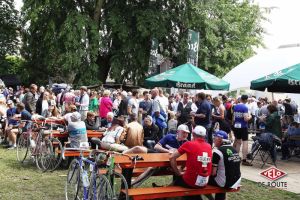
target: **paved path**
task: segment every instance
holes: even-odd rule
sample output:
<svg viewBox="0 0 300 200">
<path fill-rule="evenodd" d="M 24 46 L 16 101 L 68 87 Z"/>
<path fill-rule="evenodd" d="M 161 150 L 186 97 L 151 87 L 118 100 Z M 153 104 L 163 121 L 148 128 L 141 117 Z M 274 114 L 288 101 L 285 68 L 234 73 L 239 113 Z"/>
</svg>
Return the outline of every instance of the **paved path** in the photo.
<svg viewBox="0 0 300 200">
<path fill-rule="evenodd" d="M 281 153 L 278 153 L 277 158 L 278 160 L 276 164 L 277 164 L 277 168 L 287 173 L 287 175 L 280 179 L 276 181 L 281 182 L 287 182 L 287 190 L 295 193 L 300 194 L 300 158 L 294 157 L 293 157 L 287 161 L 282 161 L 280 160 L 281 156 Z M 262 160 L 257 159 L 253 161 L 253 166 L 245 166 L 241 165 L 241 167 L 242 177 L 252 181 L 259 182 L 269 182 L 269 180 L 260 175 L 260 172 L 274 165 L 268 164 L 267 164 L 261 169 Z M 250 144 L 249 147 L 251 146 Z M 258 155 L 257 158 L 259 157 Z"/>
</svg>

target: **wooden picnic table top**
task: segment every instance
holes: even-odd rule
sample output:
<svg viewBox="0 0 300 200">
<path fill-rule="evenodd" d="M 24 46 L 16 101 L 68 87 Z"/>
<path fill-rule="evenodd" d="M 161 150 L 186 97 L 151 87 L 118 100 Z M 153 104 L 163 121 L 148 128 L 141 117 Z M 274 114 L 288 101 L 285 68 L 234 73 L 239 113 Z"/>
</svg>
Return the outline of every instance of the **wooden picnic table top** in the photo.
<svg viewBox="0 0 300 200">
<path fill-rule="evenodd" d="M 100 138 L 102 137 L 104 132 L 100 131 L 92 130 L 87 130 L 87 134 L 88 138 L 96 137 Z M 54 130 L 52 133 L 53 138 L 54 137 L 61 138 L 67 138 L 69 136 L 68 132 L 64 132 L 62 133 L 59 131 Z"/>
<path fill-rule="evenodd" d="M 170 161 L 169 159 L 171 154 L 167 153 L 147 153 L 149 154 L 143 153 L 145 154 L 126 154 L 132 157 L 138 155 L 144 159 L 142 160 L 137 160 L 136 163 L 132 162 L 127 156 L 123 155 L 114 155 L 115 159 L 115 163 L 120 165 L 122 169 L 123 168 L 130 168 L 137 167 L 135 168 L 155 167 L 170 167 Z M 184 165 L 186 161 L 186 154 L 182 154 L 177 160 L 178 165 Z"/>
</svg>

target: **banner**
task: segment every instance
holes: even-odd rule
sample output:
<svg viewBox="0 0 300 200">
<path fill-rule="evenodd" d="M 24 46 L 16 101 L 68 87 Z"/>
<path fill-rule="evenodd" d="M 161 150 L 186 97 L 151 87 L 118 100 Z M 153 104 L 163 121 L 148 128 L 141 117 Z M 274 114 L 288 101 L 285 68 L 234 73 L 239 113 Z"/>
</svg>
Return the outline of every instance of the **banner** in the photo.
<svg viewBox="0 0 300 200">
<path fill-rule="evenodd" d="M 193 64 L 194 66 L 198 66 L 198 57 L 199 39 L 199 32 L 196 32 L 192 30 L 189 30 L 188 33 L 188 47 L 187 62 Z"/>
<path fill-rule="evenodd" d="M 159 69 L 157 65 L 158 65 L 158 48 L 159 44 L 157 39 L 155 38 L 153 38 L 151 42 L 151 46 L 149 62 L 148 75 L 148 76 L 152 76 L 157 74 L 159 73 Z"/>
</svg>

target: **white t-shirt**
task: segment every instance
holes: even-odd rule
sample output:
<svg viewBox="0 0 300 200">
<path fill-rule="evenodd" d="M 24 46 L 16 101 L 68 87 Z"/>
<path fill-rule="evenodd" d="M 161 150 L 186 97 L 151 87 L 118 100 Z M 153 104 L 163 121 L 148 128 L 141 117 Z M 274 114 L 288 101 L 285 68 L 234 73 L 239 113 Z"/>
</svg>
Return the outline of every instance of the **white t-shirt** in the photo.
<svg viewBox="0 0 300 200">
<path fill-rule="evenodd" d="M 166 114 L 166 112 L 169 104 L 168 98 L 164 96 L 162 97 L 159 96 L 158 101 L 159 99 L 160 104 L 162 107 L 162 108 Z"/>
<path fill-rule="evenodd" d="M 132 111 L 133 114 L 134 112 L 137 116 L 138 112 L 139 104 L 137 99 L 133 98 L 131 98 L 128 103 L 128 107 L 131 107 Z"/>
<path fill-rule="evenodd" d="M 44 116 L 45 116 L 46 113 L 48 109 L 48 101 L 46 100 L 42 100 L 42 108 L 41 115 Z"/>
<path fill-rule="evenodd" d="M 124 129 L 122 128 L 124 127 L 119 126 L 117 127 L 115 128 L 117 129 L 110 131 L 106 131 L 104 134 L 104 136 L 101 141 L 104 142 L 112 144 L 116 143 L 116 139 L 120 137 Z"/>
</svg>

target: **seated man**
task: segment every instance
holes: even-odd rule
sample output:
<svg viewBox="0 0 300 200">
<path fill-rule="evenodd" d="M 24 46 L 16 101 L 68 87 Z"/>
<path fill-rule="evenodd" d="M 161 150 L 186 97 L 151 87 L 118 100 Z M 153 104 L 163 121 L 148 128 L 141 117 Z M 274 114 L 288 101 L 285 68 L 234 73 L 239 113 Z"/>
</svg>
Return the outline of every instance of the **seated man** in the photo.
<svg viewBox="0 0 300 200">
<path fill-rule="evenodd" d="M 174 185 L 190 188 L 202 188 L 206 186 L 208 182 L 209 177 L 211 173 L 212 165 L 211 160 L 212 156 L 212 152 L 211 145 L 205 142 L 206 130 L 203 126 L 196 126 L 193 131 L 192 135 L 193 137 L 193 141 L 189 141 L 185 143 L 177 150 L 173 152 L 170 158 L 170 163 L 176 177 L 174 183 Z M 187 154 L 186 166 L 186 170 L 184 173 L 179 167 L 178 169 L 176 159 L 185 153 Z M 201 199 L 201 196 L 191 196 L 193 197 L 188 197 L 188 199 Z"/>
<path fill-rule="evenodd" d="M 129 148 L 131 148 L 137 146 L 141 146 L 143 145 L 144 137 L 144 133 L 143 126 L 140 124 L 138 122 L 137 114 L 133 113 L 131 114 L 130 115 L 130 124 L 129 122 L 126 126 L 125 124 L 125 131 L 120 140 Z"/>
<path fill-rule="evenodd" d="M 101 127 L 109 128 L 111 127 L 114 116 L 115 115 L 111 112 L 108 112 L 106 118 L 102 119 L 101 120 Z"/>
<path fill-rule="evenodd" d="M 215 147 L 217 147 L 213 150 L 213 154 L 212 163 L 213 167 L 211 176 L 209 180 L 209 184 L 212 185 L 227 188 L 239 188 L 241 180 L 241 176 L 240 165 L 241 159 L 239 155 L 235 149 L 231 146 L 228 140 L 228 136 L 226 132 L 220 130 L 215 133 L 214 142 Z M 215 200 L 226 200 L 226 193 L 219 193 L 215 195 Z"/>
<path fill-rule="evenodd" d="M 25 132 L 30 128 L 31 124 L 30 119 L 31 121 L 32 115 L 26 110 L 25 109 L 25 105 L 22 103 L 18 103 L 17 106 L 17 112 L 21 114 L 15 114 L 14 117 L 15 119 L 19 118 L 22 120 L 27 120 L 25 121 L 20 123 L 19 127 L 22 128 L 22 132 Z M 7 132 L 9 140 L 9 145 L 8 149 L 12 149 L 16 148 L 16 141 L 17 135 L 19 132 L 20 131 L 16 128 L 17 129 L 12 129 Z"/>
<path fill-rule="evenodd" d="M 300 135 L 300 128 L 298 123 L 293 121 L 288 129 L 286 138 L 284 138 L 282 145 L 282 156 L 281 160 L 288 160 L 291 156 L 291 152 L 290 150 L 294 149 L 292 148 L 300 147 L 300 139 L 299 141 Z"/>
<path fill-rule="evenodd" d="M 188 126 L 184 124 L 183 124 L 178 127 L 176 135 L 172 134 L 168 134 L 163 138 L 155 145 L 154 150 L 152 149 L 147 149 L 146 147 L 140 146 L 134 147 L 129 150 L 122 152 L 126 154 L 131 153 L 171 153 L 177 149 L 183 144 L 188 141 L 187 140 L 187 139 L 189 132 Z M 161 169 L 160 168 L 150 167 L 135 180 L 132 184 L 133 185 L 139 185 L 143 183 L 146 179 L 156 172 L 157 172 Z M 128 174 L 127 173 L 125 177 L 127 178 L 128 185 L 130 184 L 131 186 L 131 178 L 132 170 L 126 170 Z"/>
<path fill-rule="evenodd" d="M 73 112 L 71 116 L 70 115 L 70 120 L 67 127 L 69 135 L 70 143 L 70 147 L 73 148 L 79 148 L 81 142 L 86 142 L 88 141 L 86 127 L 84 122 L 82 121 L 81 120 L 81 114 L 78 112 Z"/>
<path fill-rule="evenodd" d="M 154 124 L 151 116 L 149 115 L 144 118 L 144 127 L 143 125 L 144 132 L 144 140 L 143 145 L 149 149 L 154 149 L 154 145 L 156 144 L 158 140 L 159 130 L 158 126 Z"/>
<path fill-rule="evenodd" d="M 14 119 L 14 117 L 17 113 L 17 110 L 15 106 L 14 105 L 13 101 L 9 100 L 8 99 L 7 104 L 8 108 L 6 112 L 6 116 L 7 118 L 5 123 L 4 124 L 4 138 L 3 143 L 8 142 L 6 141 L 8 133 L 8 132 L 12 130 L 13 129 L 18 129 L 19 122 L 17 121 L 19 120 Z"/>
<path fill-rule="evenodd" d="M 84 120 L 87 130 L 99 130 L 100 125 L 100 121 L 98 116 L 95 116 L 95 113 L 91 112 L 88 112 L 87 115 L 87 119 Z"/>
</svg>

